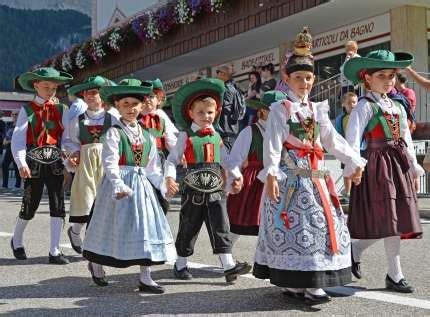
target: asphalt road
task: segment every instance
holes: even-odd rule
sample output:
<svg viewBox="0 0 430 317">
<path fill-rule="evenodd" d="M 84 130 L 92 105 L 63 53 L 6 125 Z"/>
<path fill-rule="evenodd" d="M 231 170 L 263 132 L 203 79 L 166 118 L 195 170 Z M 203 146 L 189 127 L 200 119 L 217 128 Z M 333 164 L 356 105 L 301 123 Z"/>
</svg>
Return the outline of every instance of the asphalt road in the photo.
<svg viewBox="0 0 430 317">
<path fill-rule="evenodd" d="M 24 239 L 29 260 L 20 262 L 13 258 L 9 244 L 20 205 L 20 194 L 0 190 L 0 314 L 11 316 L 57 316 L 90 315 L 94 316 L 165 315 L 237 315 L 262 316 L 293 315 L 315 313 L 319 315 L 408 316 L 430 316 L 430 237 L 430 224 L 424 221 L 424 239 L 402 242 L 401 255 L 404 275 L 418 289 L 412 294 L 399 294 L 384 290 L 384 280 L 386 269 L 386 261 L 382 241 L 366 251 L 362 265 L 363 279 L 346 286 L 328 290 L 333 297 L 332 302 L 312 307 L 284 297 L 280 288 L 272 286 L 266 281 L 258 280 L 249 275 L 240 278 L 235 285 L 227 285 L 219 268 L 218 258 L 212 254 L 206 231 L 203 227 L 196 248 L 196 253 L 190 258 L 194 279 L 190 281 L 181 281 L 173 279 L 172 264 L 154 267 L 153 278 L 166 287 L 166 293 L 162 295 L 141 294 L 137 289 L 139 268 L 118 269 L 106 268 L 110 286 L 102 288 L 95 286 L 86 267 L 86 262 L 70 248 L 65 231 L 62 236 L 63 250 L 72 263 L 67 266 L 47 265 L 49 244 L 49 214 L 46 198 L 42 203 L 36 215 L 27 228 Z M 256 237 L 241 237 L 234 247 L 234 255 L 237 260 L 253 262 Z M 168 215 L 172 230 L 176 236 L 178 221 L 178 201 Z"/>
</svg>

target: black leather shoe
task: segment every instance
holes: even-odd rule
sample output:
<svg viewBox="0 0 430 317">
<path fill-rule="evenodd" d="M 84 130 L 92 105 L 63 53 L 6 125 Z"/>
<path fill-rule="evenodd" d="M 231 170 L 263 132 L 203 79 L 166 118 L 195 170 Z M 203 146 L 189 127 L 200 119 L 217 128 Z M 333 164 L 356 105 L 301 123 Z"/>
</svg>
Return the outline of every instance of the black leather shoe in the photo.
<svg viewBox="0 0 430 317">
<path fill-rule="evenodd" d="M 156 294 L 163 294 L 165 291 L 164 287 L 163 287 L 159 285 L 151 286 L 153 285 L 147 285 L 139 281 L 139 291 L 144 292 Z"/>
<path fill-rule="evenodd" d="M 18 260 L 26 260 L 27 258 L 25 250 L 23 247 L 17 248 L 15 250 L 13 243 L 13 239 L 11 239 L 10 244 L 11 248 L 13 252 L 14 257 Z"/>
<path fill-rule="evenodd" d="M 93 280 L 95 284 L 102 287 L 106 286 L 110 285 L 105 277 L 106 276 L 100 277 L 96 277 L 94 274 L 93 268 L 92 267 L 91 262 L 88 262 L 88 269 L 90 272 Z"/>
<path fill-rule="evenodd" d="M 236 280 L 238 276 L 238 275 L 242 275 L 247 273 L 251 270 L 252 266 L 246 262 L 240 263 L 242 262 L 237 262 L 235 266 L 231 269 L 224 271 L 225 278 L 227 283 L 230 283 Z"/>
<path fill-rule="evenodd" d="M 287 289 L 284 289 L 283 294 L 284 295 L 289 297 L 290 298 L 298 300 L 304 300 L 304 292 L 294 292 Z"/>
<path fill-rule="evenodd" d="M 386 287 L 387 289 L 402 293 L 413 293 L 415 289 L 414 288 L 413 286 L 409 285 L 407 281 L 403 278 L 398 282 L 397 283 L 392 280 L 388 275 L 386 275 L 385 284 L 386 282 Z"/>
<path fill-rule="evenodd" d="M 327 294 L 323 295 L 314 295 L 307 291 L 305 291 L 304 296 L 305 302 L 312 305 L 320 304 L 329 302 L 331 301 L 331 297 L 328 295 Z"/>
<path fill-rule="evenodd" d="M 82 254 L 83 250 L 82 251 L 82 246 L 74 244 L 73 242 L 72 235 L 78 236 L 72 231 L 72 227 L 69 227 L 68 231 L 67 229 L 67 234 L 69 238 L 71 245 L 74 251 L 78 253 L 78 254 Z"/>
<path fill-rule="evenodd" d="M 66 259 L 62 253 L 58 254 L 60 255 L 54 256 L 50 254 L 49 255 L 49 263 L 51 264 L 55 264 L 60 265 L 69 264 L 69 260 L 67 258 Z"/>
<path fill-rule="evenodd" d="M 173 270 L 174 272 L 174 276 L 179 279 L 186 280 L 191 280 L 193 277 L 191 273 L 189 271 L 188 267 L 186 267 L 180 270 L 178 270 L 175 262 Z"/>
<path fill-rule="evenodd" d="M 360 262 L 355 262 L 352 251 L 352 247 L 351 250 L 351 271 L 354 276 L 358 279 L 361 279 L 362 277 L 361 273 Z"/>
</svg>

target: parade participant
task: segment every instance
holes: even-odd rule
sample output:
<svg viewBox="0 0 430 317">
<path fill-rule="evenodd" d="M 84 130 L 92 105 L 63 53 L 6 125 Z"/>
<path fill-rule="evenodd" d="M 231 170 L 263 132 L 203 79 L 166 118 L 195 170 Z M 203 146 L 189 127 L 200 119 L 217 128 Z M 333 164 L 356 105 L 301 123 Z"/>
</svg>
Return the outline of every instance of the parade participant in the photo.
<svg viewBox="0 0 430 317">
<path fill-rule="evenodd" d="M 258 121 L 242 130 L 236 140 L 230 153 L 229 160 L 231 164 L 242 168 L 243 180 L 243 187 L 238 194 L 230 194 L 227 199 L 227 208 L 229 216 L 230 226 L 230 230 L 233 234 L 242 235 L 258 235 L 258 231 L 260 220 L 260 202 L 264 185 L 256 176 L 263 167 L 263 138 L 266 126 L 266 122 L 270 109 L 270 105 L 275 102 L 288 98 L 283 92 L 277 91 L 267 91 L 261 96 L 260 100 L 247 100 L 247 106 L 256 110 Z"/>
<path fill-rule="evenodd" d="M 219 256 L 223 268 L 226 281 L 230 283 L 237 279 L 238 275 L 247 273 L 251 268 L 248 263 L 235 263 L 231 251 L 232 247 L 225 195 L 223 191 L 223 178 L 221 166 L 227 169 L 233 178 L 232 187 L 233 192 L 239 191 L 242 181 L 239 170 L 226 167 L 226 160 L 227 154 L 219 134 L 215 131 L 213 126 L 219 117 L 224 89 L 224 83 L 220 80 L 211 78 L 194 81 L 183 86 L 176 93 L 172 102 L 173 113 L 176 122 L 184 131 L 180 132 L 176 146 L 170 153 L 166 161 L 166 178 L 167 188 L 175 189 L 176 166 L 181 162 L 184 154 L 187 168 L 183 183 L 179 228 L 175 245 L 178 257 L 174 267 L 174 276 L 180 279 L 191 279 L 192 277 L 187 266 L 187 258 L 193 254 L 196 241 L 203 222 L 205 222 L 213 252 Z"/>
<path fill-rule="evenodd" d="M 353 83 L 364 82 L 368 93 L 360 101 L 350 116 L 346 137 L 358 154 L 362 137 L 366 140 L 367 146 L 364 152 L 364 157 L 369 161 L 365 169 L 362 182 L 359 186 L 352 186 L 348 226 L 352 238 L 357 240 L 352 241 L 352 271 L 355 277 L 361 278 L 360 262 L 362 253 L 365 249 L 380 239 L 384 240 L 385 250 L 388 262 L 388 270 L 385 280 L 386 288 L 399 292 L 411 293 L 415 289 L 405 281 L 400 264 L 400 238 L 409 239 L 421 237 L 422 233 L 417 202 L 416 191 L 418 187 L 418 178 L 424 172 L 417 162 L 404 108 L 386 96 L 391 91 L 395 84 L 397 69 L 404 68 L 410 65 L 413 61 L 413 56 L 408 53 L 393 53 L 387 50 L 371 51 L 366 57 L 354 58 L 345 64 L 345 74 Z"/>
<path fill-rule="evenodd" d="M 338 133 L 343 137 L 345 137 L 345 132 L 348 125 L 349 117 L 352 110 L 356 105 L 358 101 L 357 95 L 353 92 L 346 92 L 342 97 L 342 105 L 343 113 L 337 116 L 335 122 L 335 127 Z M 344 177 L 344 189 L 342 197 L 345 203 L 349 203 L 349 199 L 351 186 L 352 183 L 350 177 Z M 341 168 L 344 169 L 344 164 L 341 164 Z"/>
<path fill-rule="evenodd" d="M 49 254 L 49 263 L 56 264 L 67 264 L 68 260 L 61 253 L 59 246 L 63 222 L 65 216 L 63 182 L 63 168 L 60 144 L 63 131 L 62 119 L 67 107 L 62 104 L 54 102 L 56 91 L 59 86 L 74 79 L 70 74 L 58 71 L 50 67 L 44 67 L 20 75 L 18 81 L 22 88 L 36 93 L 33 100 L 22 107 L 19 113 L 11 144 L 13 157 L 18 166 L 20 175 L 24 180 L 24 193 L 20 212 L 11 242 L 11 246 L 15 258 L 22 260 L 27 258 L 23 243 L 23 233 L 29 221 L 33 218 L 38 207 L 43 193 L 44 186 L 46 185 L 49 199 L 51 238 Z"/>
<path fill-rule="evenodd" d="M 102 265 L 123 268 L 139 264 L 141 271 L 139 282 L 139 290 L 144 292 L 157 293 L 164 293 L 164 288 L 151 279 L 151 266 L 174 260 L 176 254 L 169 225 L 157 198 L 154 193 L 151 183 L 165 195 L 166 190 L 155 143 L 154 138 L 137 123 L 137 118 L 142 109 L 142 104 L 145 97 L 152 93 L 152 85 L 140 81 L 136 79 L 124 79 L 116 86 L 103 86 L 100 90 L 100 94 L 103 100 L 115 105 L 121 115 L 120 122 L 106 132 L 102 153 L 102 161 L 105 174 L 98 189 L 93 214 L 86 233 L 83 246 L 83 256 L 90 261 L 88 267 L 96 284 L 102 286 L 108 285 Z M 167 196 L 172 193 L 167 190 Z"/>
<path fill-rule="evenodd" d="M 285 295 L 298 299 L 304 299 L 311 304 L 326 302 L 331 299 L 322 288 L 350 283 L 351 279 L 350 239 L 344 216 L 337 196 L 334 183 L 327 170 L 323 170 L 324 160 L 324 149 L 346 164 L 345 174 L 354 176 L 354 182 L 359 182 L 362 169 L 366 162 L 359 156 L 335 130 L 328 115 L 329 107 L 327 101 L 312 103 L 308 98 L 315 78 L 313 58 L 310 51 L 312 39 L 306 27 L 296 38 L 294 52 L 290 57 L 286 65 L 287 83 L 289 87 L 289 95 L 287 100 L 272 104 L 266 127 L 266 132 L 263 144 L 263 154 L 264 168 L 259 175 L 260 180 L 264 178 L 267 197 L 262 206 L 260 228 L 253 272 L 254 276 L 261 279 L 269 279 L 272 284 L 285 288 Z"/>
<path fill-rule="evenodd" d="M 106 132 L 115 122 L 114 117 L 105 111 L 99 92 L 99 89 L 104 86 L 109 86 L 114 83 L 101 76 L 90 77 L 84 82 L 68 89 L 68 94 L 82 97 L 87 106 L 86 111 L 71 120 L 63 135 L 62 147 L 68 157 L 65 161 L 65 165 L 69 172 L 74 172 L 75 174 L 72 185 L 70 202 L 69 221 L 71 225 L 67 231 L 72 247 L 77 253 L 82 254 L 82 241 L 80 236 L 82 228 L 88 223 L 89 214 L 94 202 L 96 195 L 96 189 L 103 175 L 103 168 L 101 160 L 102 144 Z"/>
<path fill-rule="evenodd" d="M 143 108 L 139 122 L 145 130 L 146 130 L 155 138 L 158 152 L 159 153 L 162 165 L 162 171 L 164 174 L 164 161 L 169 151 L 176 145 L 177 139 L 176 135 L 178 131 L 168 116 L 161 108 L 165 101 L 165 96 L 161 80 L 157 79 L 152 81 L 148 81 L 154 88 L 152 93 L 144 98 Z M 169 204 L 167 200 L 163 198 L 159 190 L 155 189 L 159 200 L 166 215 L 169 208 Z"/>
</svg>

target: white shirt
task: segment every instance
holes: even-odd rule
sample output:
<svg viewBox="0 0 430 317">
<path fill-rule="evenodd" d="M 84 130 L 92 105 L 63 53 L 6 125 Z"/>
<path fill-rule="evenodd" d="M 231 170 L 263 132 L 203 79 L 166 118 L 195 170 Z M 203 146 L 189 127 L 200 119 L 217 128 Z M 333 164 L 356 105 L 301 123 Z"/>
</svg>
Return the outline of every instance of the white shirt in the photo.
<svg viewBox="0 0 430 317">
<path fill-rule="evenodd" d="M 344 63 L 340 66 L 340 70 L 341 76 L 340 75 L 341 85 L 342 87 L 353 86 L 354 86 L 354 83 L 346 78 L 344 74 L 344 68 L 345 64 L 349 59 L 359 57 L 361 56 L 358 54 L 354 54 L 352 57 L 348 56 L 346 56 Z"/>
<path fill-rule="evenodd" d="M 24 167 L 28 167 L 27 162 L 26 164 L 27 139 L 28 117 L 25 109 L 21 106 L 17 119 L 16 125 L 12 136 L 11 143 L 11 151 L 18 168 Z M 46 101 L 40 97 L 36 95 L 33 101 L 41 108 Z M 68 113 L 68 108 L 63 111 L 62 122 L 63 127 L 64 127 Z"/>
<path fill-rule="evenodd" d="M 407 145 L 407 152 L 413 164 L 415 176 L 420 176 L 424 174 L 424 170 L 417 162 L 411 136 L 408 125 L 406 112 L 402 106 L 399 107 L 394 104 L 391 99 L 382 97 L 382 95 L 374 92 L 370 92 L 366 95 L 373 100 L 380 107 L 382 111 L 391 114 L 398 114 L 401 119 L 400 124 L 400 135 L 405 141 Z M 346 138 L 349 144 L 354 148 L 355 152 L 359 153 L 361 140 L 365 129 L 373 116 L 373 110 L 371 105 L 367 99 L 363 98 L 352 111 L 349 118 L 346 134 Z"/>
<path fill-rule="evenodd" d="M 106 176 L 112 184 L 114 188 L 113 193 L 114 197 L 119 192 L 125 191 L 131 193 L 131 189 L 123 183 L 119 172 L 120 168 L 118 163 L 120 158 L 119 153 L 120 134 L 117 128 L 112 127 L 107 131 L 103 145 L 102 156 L 103 167 Z M 161 169 L 161 165 L 157 151 L 155 140 L 151 135 L 150 139 L 151 145 L 151 149 L 149 154 L 148 163 L 145 168 L 146 176 L 153 185 L 160 190 L 163 196 L 165 196 L 166 190 L 164 183 L 164 178 Z M 130 123 L 125 124 L 121 121 L 118 121 L 117 125 L 121 126 L 132 144 L 134 144 L 138 140 L 143 143 L 143 128 L 136 122 L 133 127 Z"/>
<path fill-rule="evenodd" d="M 279 169 L 279 165 L 283 148 L 283 144 L 289 135 L 289 126 L 287 122 L 290 117 L 293 122 L 299 122 L 296 113 L 300 113 L 303 118 L 308 118 L 313 114 L 307 102 L 293 102 L 291 106 L 291 113 L 288 113 L 282 101 L 272 104 L 266 126 L 266 131 L 263 143 L 263 158 L 264 168 L 257 177 L 265 183 L 268 174 L 278 177 L 278 180 L 286 178 L 286 175 Z M 324 149 L 345 164 L 344 175 L 349 176 L 355 172 L 356 167 L 365 167 L 366 161 L 360 155 L 353 150 L 342 136 L 337 133 L 330 120 L 328 115 L 329 107 L 327 100 L 319 103 L 312 103 L 314 111 L 313 117 L 320 125 L 320 131 L 319 140 Z"/>
<path fill-rule="evenodd" d="M 166 177 L 171 177 L 176 180 L 176 167 L 182 160 L 183 155 L 185 151 L 186 146 L 186 142 L 188 138 L 188 134 L 184 131 L 180 131 L 178 135 L 176 146 L 171 150 L 165 162 L 165 173 Z M 224 146 L 221 146 L 220 152 L 221 166 L 231 174 L 235 179 L 240 178 L 240 170 L 231 163 L 228 158 L 228 154 Z M 194 121 L 191 125 L 191 131 L 195 132 L 201 129 Z M 210 128 L 215 132 L 215 130 L 211 124 Z"/>
</svg>

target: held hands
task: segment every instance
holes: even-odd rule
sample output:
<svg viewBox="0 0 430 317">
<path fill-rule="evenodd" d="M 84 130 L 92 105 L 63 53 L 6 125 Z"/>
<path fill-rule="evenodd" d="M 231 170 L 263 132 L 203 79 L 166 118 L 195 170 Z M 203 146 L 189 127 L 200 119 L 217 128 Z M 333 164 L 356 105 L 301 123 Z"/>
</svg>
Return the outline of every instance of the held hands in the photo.
<svg viewBox="0 0 430 317">
<path fill-rule="evenodd" d="M 70 155 L 69 159 L 68 159 L 71 165 L 71 166 L 75 167 L 79 165 L 80 157 L 80 153 L 81 152 L 78 151 L 74 152 L 74 153 Z"/>
<path fill-rule="evenodd" d="M 240 192 L 242 188 L 243 184 L 243 176 L 241 176 L 238 178 L 233 180 L 231 187 L 231 192 L 232 194 L 236 194 Z"/>
<path fill-rule="evenodd" d="M 279 201 L 280 194 L 279 192 L 279 188 L 276 176 L 270 175 L 270 173 L 267 177 L 266 190 L 266 192 L 269 198 L 274 201 L 277 202 Z"/>
<path fill-rule="evenodd" d="M 166 187 L 167 189 L 166 198 L 170 198 L 174 196 L 179 190 L 179 184 L 171 177 L 166 177 Z"/>
<path fill-rule="evenodd" d="M 118 192 L 115 197 L 118 201 L 119 200 L 128 196 L 129 194 L 128 192 L 124 191 L 120 192 Z"/>
<path fill-rule="evenodd" d="M 364 169 L 360 167 L 357 167 L 354 173 L 350 177 L 353 183 L 357 186 L 361 183 L 362 173 Z"/>
<path fill-rule="evenodd" d="M 19 169 L 19 173 L 21 178 L 31 178 L 31 172 L 29 168 L 27 167 L 29 166 L 24 166 L 20 168 Z"/>
</svg>

